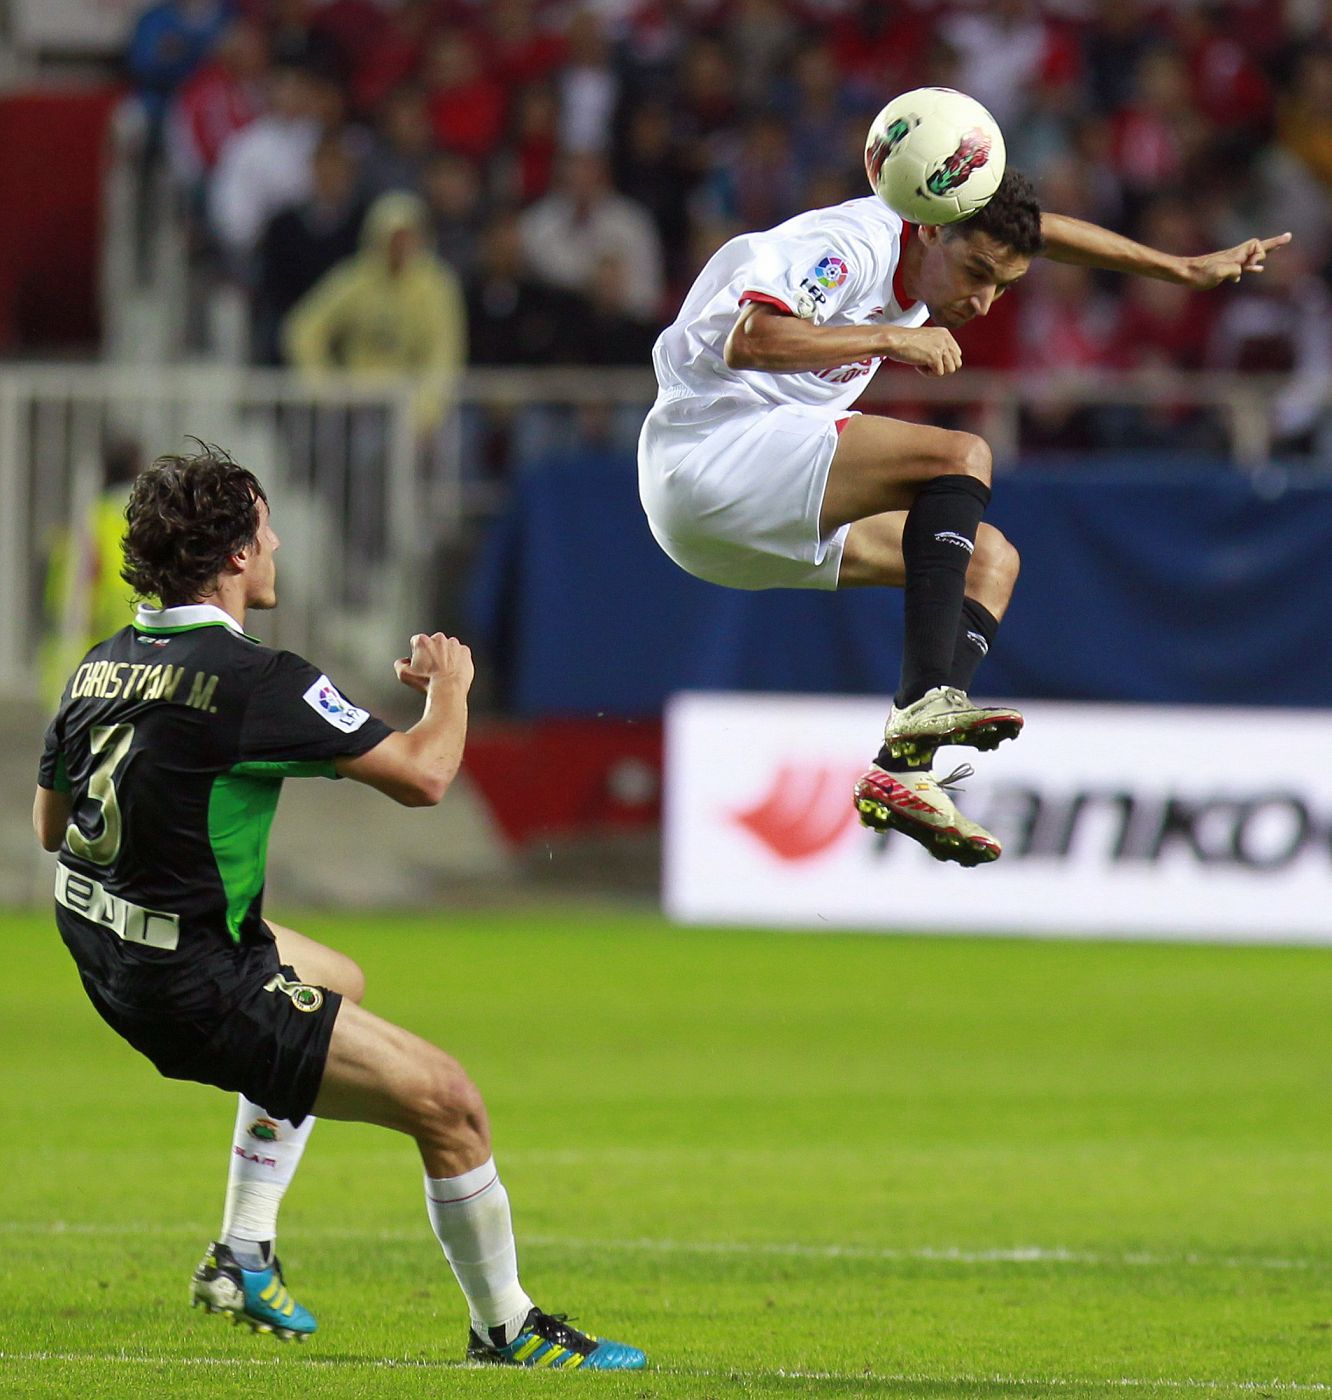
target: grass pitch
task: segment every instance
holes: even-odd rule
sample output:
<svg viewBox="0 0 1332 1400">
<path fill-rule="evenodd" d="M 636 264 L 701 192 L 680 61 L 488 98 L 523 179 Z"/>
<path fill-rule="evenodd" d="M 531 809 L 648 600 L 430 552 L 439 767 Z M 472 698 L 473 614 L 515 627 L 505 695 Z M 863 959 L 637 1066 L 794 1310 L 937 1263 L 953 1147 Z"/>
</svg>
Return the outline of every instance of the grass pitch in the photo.
<svg viewBox="0 0 1332 1400">
<path fill-rule="evenodd" d="M 654 1369 L 636 1376 L 554 1375 L 461 1369 L 466 1312 L 424 1218 L 418 1162 L 408 1141 L 366 1127 L 320 1124 L 284 1209 L 281 1249 L 293 1289 L 321 1320 L 313 1342 L 287 1348 L 186 1308 L 187 1276 L 218 1220 L 235 1101 L 213 1090 L 163 1081 L 96 1019 L 45 914 L 0 917 L 7 969 L 0 990 L 6 1170 L 0 1216 L 0 1394 L 8 1396 L 410 1397 L 590 1392 L 646 1400 L 732 1396 L 1218 1396 L 1332 1394 L 1332 958 L 1324 951 L 907 939 L 672 930 L 652 916 L 557 913 L 289 920 L 358 956 L 370 977 L 369 1005 L 456 1052 L 485 1091 L 515 1213 L 526 1286 L 545 1306 L 648 1349 Z"/>
</svg>

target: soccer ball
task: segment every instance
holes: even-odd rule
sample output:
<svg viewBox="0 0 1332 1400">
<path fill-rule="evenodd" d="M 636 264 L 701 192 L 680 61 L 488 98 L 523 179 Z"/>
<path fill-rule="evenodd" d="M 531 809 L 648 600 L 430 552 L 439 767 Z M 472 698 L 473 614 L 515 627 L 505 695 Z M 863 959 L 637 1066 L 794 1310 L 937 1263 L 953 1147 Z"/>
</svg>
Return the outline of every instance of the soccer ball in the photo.
<svg viewBox="0 0 1332 1400">
<path fill-rule="evenodd" d="M 1005 169 L 1005 143 L 992 115 L 976 100 L 949 88 L 921 88 L 899 95 L 880 111 L 870 128 L 865 149 L 866 173 L 876 194 L 905 220 L 918 224 L 943 225 L 965 219 L 982 209 L 998 188 Z"/>
</svg>

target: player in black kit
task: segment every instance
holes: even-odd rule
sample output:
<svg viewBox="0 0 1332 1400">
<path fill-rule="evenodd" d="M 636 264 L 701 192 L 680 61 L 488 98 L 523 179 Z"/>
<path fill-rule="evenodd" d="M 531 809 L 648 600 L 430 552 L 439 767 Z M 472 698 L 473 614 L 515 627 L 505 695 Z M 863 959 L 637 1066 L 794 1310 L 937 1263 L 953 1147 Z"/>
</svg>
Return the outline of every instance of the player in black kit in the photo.
<svg viewBox="0 0 1332 1400">
<path fill-rule="evenodd" d="M 46 736 L 34 809 L 34 827 L 44 848 L 58 852 L 54 915 L 90 999 L 104 1019 L 167 1076 L 211 1084 L 240 1094 L 222 1232 L 193 1275 L 190 1300 L 288 1340 L 315 1332 L 315 1318 L 288 1293 L 274 1249 L 278 1209 L 317 1116 L 376 1123 L 414 1136 L 425 1166 L 428 1217 L 469 1304 L 469 1360 L 555 1369 L 638 1369 L 646 1363 L 642 1350 L 589 1336 L 534 1306 L 520 1285 L 508 1198 L 493 1163 L 485 1104 L 456 1060 L 359 1006 L 365 979 L 352 960 L 261 915 L 267 840 L 282 782 L 293 776 L 350 777 L 410 806 L 439 802 L 461 764 L 472 666 L 468 648 L 440 633 L 412 637 L 410 656 L 394 663 L 399 680 L 425 696 L 424 713 L 412 729 L 399 733 L 347 699 L 320 669 L 292 653 L 268 648 L 243 632 L 247 610 L 274 608 L 276 536 L 256 477 L 214 448 L 193 457 L 163 457 L 136 480 L 126 514 L 124 579 L 161 607 L 141 606 L 133 624 L 93 648 L 71 676 Z"/>
</svg>

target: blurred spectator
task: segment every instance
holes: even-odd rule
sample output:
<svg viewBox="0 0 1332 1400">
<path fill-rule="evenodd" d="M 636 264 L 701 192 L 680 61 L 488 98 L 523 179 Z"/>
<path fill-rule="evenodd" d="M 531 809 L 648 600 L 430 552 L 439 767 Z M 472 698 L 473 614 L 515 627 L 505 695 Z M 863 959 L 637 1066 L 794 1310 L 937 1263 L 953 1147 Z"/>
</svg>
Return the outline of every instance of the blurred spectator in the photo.
<svg viewBox="0 0 1332 1400">
<path fill-rule="evenodd" d="M 553 28 L 538 26 L 532 0 L 488 0 L 481 17 L 485 28 L 485 52 L 491 72 L 508 90 L 548 80 L 565 61 L 568 45 L 565 35 Z"/>
<path fill-rule="evenodd" d="M 463 367 L 466 344 L 465 310 L 457 277 L 430 251 L 428 217 L 424 203 L 414 195 L 393 193 L 381 196 L 366 214 L 361 251 L 330 270 L 291 311 L 283 331 L 288 361 L 310 374 L 337 368 L 367 374 L 410 374 L 420 379 L 415 401 L 415 422 L 421 433 L 433 428 L 444 414 L 448 384 Z"/>
<path fill-rule="evenodd" d="M 262 30 L 251 21 L 239 20 L 224 32 L 210 60 L 186 82 L 172 107 L 168 136 L 168 151 L 173 173 L 181 184 L 193 186 L 212 171 L 225 144 L 264 110 L 264 82 L 268 69 L 268 53 Z"/>
<path fill-rule="evenodd" d="M 1084 448 L 1095 444 L 1094 413 L 1061 387 L 1060 379 L 1069 373 L 1092 372 L 1103 362 L 1114 316 L 1113 303 L 1097 291 L 1090 269 L 1074 265 L 1041 261 L 1024 280 L 1018 309 L 1020 367 L 1034 374 L 1041 391 L 1040 399 L 1029 408 L 1026 437 L 1045 447 Z"/>
<path fill-rule="evenodd" d="M 750 111 L 760 111 L 766 104 L 775 82 L 797 37 L 798 31 L 792 8 L 782 0 L 738 0 L 723 18 L 722 29 L 728 50 L 737 58 L 736 88 L 743 106 Z M 874 9 L 879 10 L 886 8 L 876 2 Z M 842 71 L 850 71 L 847 64 Z"/>
<path fill-rule="evenodd" d="M 554 91 L 548 84 L 540 83 L 522 89 L 517 96 L 513 116 L 513 130 L 506 171 L 496 183 L 499 191 L 510 200 L 525 205 L 546 194 L 551 184 L 559 148 L 558 135 L 559 106 Z"/>
<path fill-rule="evenodd" d="M 566 151 L 602 153 L 610 149 L 611 121 L 617 105 L 618 80 L 610 60 L 610 51 L 597 16 L 591 10 L 581 9 L 575 13 L 568 27 L 568 54 L 559 79 L 560 109 L 560 145 Z"/>
<path fill-rule="evenodd" d="M 634 310 L 630 275 L 623 256 L 607 251 L 597 259 L 590 291 L 574 323 L 576 338 L 575 360 L 579 363 L 604 366 L 648 365 L 659 328 L 655 322 L 646 322 Z"/>
<path fill-rule="evenodd" d="M 798 46 L 791 65 L 791 82 L 785 90 L 784 106 L 791 128 L 791 144 L 795 157 L 805 169 L 814 169 L 827 161 L 829 151 L 841 152 L 844 148 L 844 133 L 847 120 L 857 109 L 854 96 L 846 91 L 837 67 L 831 46 L 825 43 L 805 43 Z M 858 134 L 857 142 L 863 154 L 863 129 Z"/>
<path fill-rule="evenodd" d="M 528 263 L 538 277 L 554 286 L 585 295 L 591 291 L 600 259 L 609 254 L 622 258 L 630 284 L 626 301 L 633 314 L 649 319 L 660 316 L 664 284 L 662 252 L 651 218 L 642 206 L 611 189 L 606 159 L 596 155 L 572 154 L 564 157 L 556 190 L 527 210 L 521 218 L 522 237 Z"/>
<path fill-rule="evenodd" d="M 724 46 L 713 38 L 697 38 L 685 51 L 670 96 L 670 104 L 678 125 L 680 135 L 690 149 L 690 157 L 696 168 L 701 169 L 708 163 L 708 144 L 712 138 L 731 129 L 740 117 L 736 71 Z"/>
<path fill-rule="evenodd" d="M 785 124 L 773 113 L 754 115 L 734 138 L 723 147 L 707 179 L 703 192 L 713 205 L 716 215 L 745 229 L 767 228 L 798 212 L 803 175 L 792 150 L 790 134 Z"/>
<path fill-rule="evenodd" d="M 309 0 L 267 0 L 266 7 L 269 46 L 275 64 L 303 68 L 327 77 L 343 78 L 342 55 L 337 42 L 314 23 L 315 8 Z"/>
<path fill-rule="evenodd" d="M 1209 1 L 1192 8 L 1181 9 L 1176 24 L 1190 79 L 1193 105 L 1203 120 L 1215 128 L 1215 140 L 1224 147 L 1235 140 L 1251 143 L 1266 138 L 1270 124 L 1271 98 L 1268 82 L 1256 59 L 1236 31 L 1230 6 Z"/>
<path fill-rule="evenodd" d="M 439 34 L 431 43 L 424 72 L 432 131 L 437 145 L 480 161 L 486 159 L 498 144 L 504 128 L 506 96 L 503 86 L 483 70 L 474 43 L 462 30 L 450 29 Z"/>
<path fill-rule="evenodd" d="M 400 4 L 390 13 L 377 38 L 359 55 L 352 81 L 352 93 L 355 107 L 362 113 L 370 113 L 419 71 L 433 29 L 435 12 L 433 0 L 401 0 Z"/>
<path fill-rule="evenodd" d="M 1332 50 L 1314 49 L 1304 54 L 1298 61 L 1290 91 L 1280 104 L 1278 138 L 1282 146 L 1297 157 L 1326 186 L 1332 186 Z"/>
<path fill-rule="evenodd" d="M 120 576 L 126 505 L 130 484 L 142 468 L 142 451 L 136 439 L 111 435 L 103 445 L 101 478 L 86 489 L 87 499 L 77 500 L 79 481 L 75 482 L 76 500 L 72 503 L 71 524 L 57 531 L 50 544 L 43 600 L 46 626 L 40 648 L 40 665 L 44 697 L 54 707 L 71 672 L 92 645 L 129 624 L 134 613 L 132 591 Z"/>
<path fill-rule="evenodd" d="M 477 271 L 465 282 L 470 362 L 477 365 L 536 365 L 572 362 L 574 333 L 584 307 L 578 298 L 535 279 L 527 269 L 518 217 L 512 212 L 502 212 L 490 220 L 482 234 Z"/>
<path fill-rule="evenodd" d="M 1134 75 L 1148 50 L 1164 42 L 1166 35 L 1161 26 L 1149 15 L 1146 0 L 1116 0 L 1113 4 L 1097 5 L 1091 27 L 1083 46 L 1083 55 L 1086 71 L 1086 91 L 1091 108 L 1102 114 L 1116 111 L 1127 104 L 1133 96 Z"/>
<path fill-rule="evenodd" d="M 355 253 L 365 209 L 358 190 L 358 169 L 342 135 L 324 136 L 315 151 L 311 162 L 312 186 L 309 198 L 279 211 L 268 223 L 259 242 L 252 332 L 255 361 L 265 364 L 281 363 L 281 325 L 291 309 L 325 273 Z"/>
<path fill-rule="evenodd" d="M 983 8 L 959 14 L 944 24 L 943 33 L 960 57 L 959 87 L 980 101 L 1005 129 L 1021 115 L 1026 98 L 1038 84 L 1068 82 L 1076 73 L 1077 51 L 1052 24 L 1048 23 L 1032 0 L 998 0 Z"/>
<path fill-rule="evenodd" d="M 689 198 L 696 179 L 675 136 L 670 110 L 661 102 L 649 101 L 634 108 L 623 127 L 623 137 L 615 156 L 615 185 L 620 192 L 642 205 L 651 215 L 665 253 L 671 279 L 677 283 L 684 275 L 689 233 Z"/>
<path fill-rule="evenodd" d="M 159 133 L 171 98 L 207 57 L 230 21 L 232 10 L 229 0 L 165 0 L 146 9 L 133 29 L 126 56 L 126 66 L 149 120 L 150 132 Z"/>
<path fill-rule="evenodd" d="M 931 38 L 931 19 L 918 8 L 884 4 L 881 0 L 855 0 L 834 17 L 829 36 L 837 66 L 875 112 L 894 94 L 920 85 L 925 52 Z"/>
<path fill-rule="evenodd" d="M 1208 362 L 1215 368 L 1249 374 L 1281 374 L 1288 378 L 1277 404 L 1274 427 L 1281 446 L 1309 446 L 1312 434 L 1326 415 L 1329 390 L 1332 386 L 1332 302 L 1326 284 L 1314 274 L 1306 250 L 1292 244 L 1281 259 L 1273 259 L 1261 279 L 1246 279 L 1227 301 L 1213 328 Z"/>
<path fill-rule="evenodd" d="M 430 213 L 436 253 L 466 282 L 473 271 L 484 216 L 482 184 L 476 167 L 464 157 L 451 152 L 439 152 L 429 161 L 424 180 L 424 193 Z"/>
<path fill-rule="evenodd" d="M 1112 156 L 1115 168 L 1130 198 L 1138 201 L 1167 186 L 1177 188 L 1189 159 L 1200 143 L 1201 123 L 1192 107 L 1187 70 L 1177 52 L 1165 46 L 1148 50 L 1137 63 L 1131 100 L 1114 115 Z"/>
<path fill-rule="evenodd" d="M 231 261 L 232 270 L 243 275 L 257 240 L 269 218 L 282 206 L 308 197 L 311 187 L 311 159 L 321 133 L 320 115 L 325 109 L 318 78 L 299 68 L 276 68 L 269 80 L 269 108 L 266 114 L 234 134 L 221 150 L 210 191 L 209 211 L 214 232 Z"/>
<path fill-rule="evenodd" d="M 375 0 L 326 0 L 310 15 L 310 25 L 328 46 L 329 57 L 338 73 L 345 81 L 358 69 L 365 55 L 376 49 L 390 23 L 387 9 Z"/>
<path fill-rule="evenodd" d="M 367 188 L 372 196 L 393 191 L 419 192 L 422 188 L 426 169 L 435 149 L 429 111 L 424 90 L 412 81 L 393 89 L 380 107 L 374 135 L 367 161 Z"/>
<path fill-rule="evenodd" d="M 1126 294 L 1120 304 L 1107 348 L 1107 360 L 1114 366 L 1130 369 L 1151 368 L 1201 369 L 1219 299 L 1170 283 L 1144 278 L 1125 279 Z M 1203 240 L 1187 204 L 1176 198 L 1162 198 L 1144 213 L 1140 234 L 1141 240 L 1168 253 L 1187 254 L 1197 252 Z"/>
</svg>

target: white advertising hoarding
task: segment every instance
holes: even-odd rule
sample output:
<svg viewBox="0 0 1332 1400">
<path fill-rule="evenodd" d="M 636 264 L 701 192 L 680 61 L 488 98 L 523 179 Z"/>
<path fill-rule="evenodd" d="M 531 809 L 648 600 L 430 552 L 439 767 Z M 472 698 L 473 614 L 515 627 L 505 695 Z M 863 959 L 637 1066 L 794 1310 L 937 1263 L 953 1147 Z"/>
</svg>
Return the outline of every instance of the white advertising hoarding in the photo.
<svg viewBox="0 0 1332 1400">
<path fill-rule="evenodd" d="M 851 803 L 851 788 L 873 754 L 885 719 L 884 704 L 874 700 L 697 693 L 674 697 L 667 714 L 664 900 L 670 916 L 686 922 L 742 923 L 798 927 L 1208 939 L 1263 942 L 1332 942 L 1332 713 L 1033 703 L 1023 707 L 1028 723 L 1022 736 L 988 755 L 958 748 L 941 750 L 934 771 L 942 777 L 957 763 L 973 760 L 977 771 L 957 800 L 964 813 L 996 833 L 1006 848 L 998 862 L 969 870 L 939 862 L 901 835 L 879 836 L 861 828 Z"/>
</svg>

